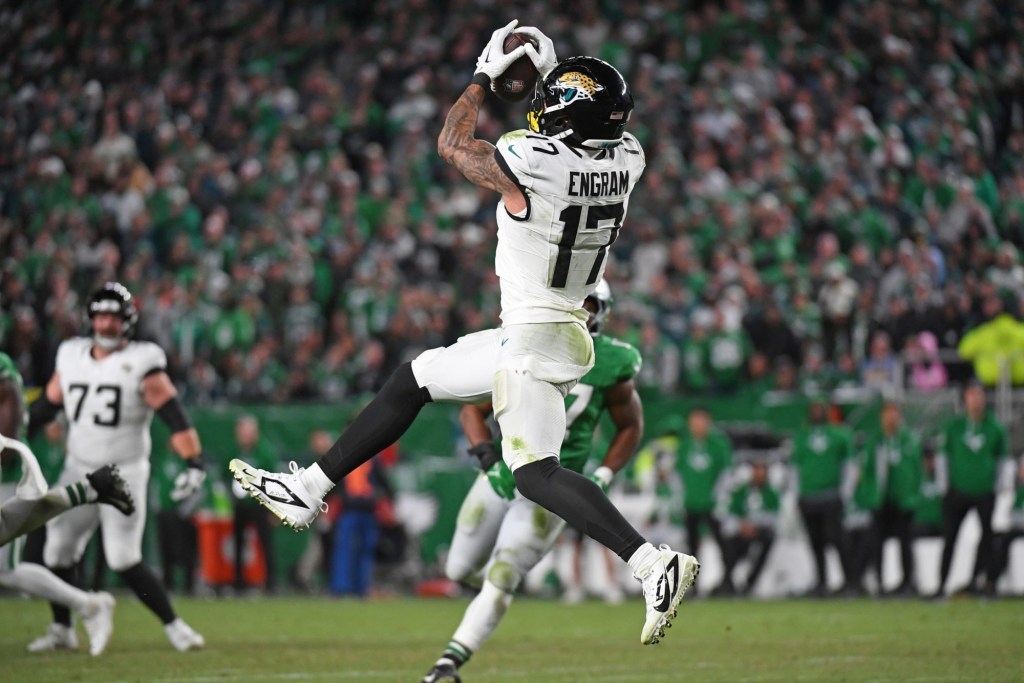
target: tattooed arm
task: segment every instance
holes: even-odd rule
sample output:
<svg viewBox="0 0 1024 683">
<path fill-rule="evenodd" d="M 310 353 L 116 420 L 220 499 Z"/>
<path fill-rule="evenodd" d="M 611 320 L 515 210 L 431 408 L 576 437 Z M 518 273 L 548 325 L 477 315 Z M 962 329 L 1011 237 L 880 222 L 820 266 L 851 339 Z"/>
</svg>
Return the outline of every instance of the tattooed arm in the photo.
<svg viewBox="0 0 1024 683">
<path fill-rule="evenodd" d="M 474 138 L 478 113 L 485 94 L 484 87 L 475 84 L 469 86 L 451 108 L 438 140 L 438 153 L 447 162 L 456 168 L 470 181 L 479 186 L 499 192 L 509 213 L 518 213 L 526 208 L 526 200 L 519 188 L 500 168 L 494 158 L 495 148 L 491 143 Z"/>
</svg>

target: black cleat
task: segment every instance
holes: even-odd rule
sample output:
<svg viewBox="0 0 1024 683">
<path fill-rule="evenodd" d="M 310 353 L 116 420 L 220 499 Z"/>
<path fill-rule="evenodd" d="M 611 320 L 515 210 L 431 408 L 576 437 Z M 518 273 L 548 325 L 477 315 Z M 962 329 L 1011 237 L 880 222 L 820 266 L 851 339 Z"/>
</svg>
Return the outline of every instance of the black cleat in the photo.
<svg viewBox="0 0 1024 683">
<path fill-rule="evenodd" d="M 437 661 L 429 673 L 422 679 L 421 683 L 461 683 L 461 678 L 458 673 L 456 665 L 450 659 L 442 658 Z"/>
<path fill-rule="evenodd" d="M 116 466 L 106 465 L 85 476 L 98 495 L 97 502 L 110 505 L 126 516 L 133 514 L 135 510 L 135 505 L 127 483 L 120 475 Z"/>
</svg>

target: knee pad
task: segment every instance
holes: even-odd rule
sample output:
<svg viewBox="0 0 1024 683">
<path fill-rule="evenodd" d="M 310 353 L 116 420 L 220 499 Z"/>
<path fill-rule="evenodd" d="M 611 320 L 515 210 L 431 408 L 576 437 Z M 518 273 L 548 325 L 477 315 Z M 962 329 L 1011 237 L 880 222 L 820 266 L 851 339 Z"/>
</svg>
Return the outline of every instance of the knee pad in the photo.
<svg viewBox="0 0 1024 683">
<path fill-rule="evenodd" d="M 514 563 L 507 560 L 498 558 L 494 560 L 487 569 L 485 579 L 503 592 L 511 594 L 514 593 L 522 579 L 522 574 L 520 570 Z"/>
<path fill-rule="evenodd" d="M 449 555 L 446 561 L 445 568 L 445 574 L 449 579 L 458 583 L 467 583 L 477 573 L 478 568 L 469 563 Z"/>
</svg>

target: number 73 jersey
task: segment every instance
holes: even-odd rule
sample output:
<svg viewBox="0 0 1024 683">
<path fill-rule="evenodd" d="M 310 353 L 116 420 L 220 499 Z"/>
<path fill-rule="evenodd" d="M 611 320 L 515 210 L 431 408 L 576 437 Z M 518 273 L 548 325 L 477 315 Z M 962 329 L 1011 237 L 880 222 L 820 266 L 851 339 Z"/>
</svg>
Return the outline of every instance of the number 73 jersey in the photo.
<svg viewBox="0 0 1024 683">
<path fill-rule="evenodd" d="M 148 459 L 151 449 L 150 425 L 153 413 L 143 400 L 142 381 L 148 374 L 166 370 L 166 356 L 159 346 L 149 342 L 133 341 L 101 360 L 92 357 L 93 339 L 80 337 L 64 341 L 57 350 L 56 370 L 59 374 L 64 410 L 68 424 L 67 457 L 92 468 L 108 464 L 119 464 Z"/>
<path fill-rule="evenodd" d="M 622 227 L 630 194 L 645 167 L 645 156 L 637 139 L 626 132 L 619 147 L 601 150 L 572 147 L 551 137 L 520 130 L 504 134 L 496 145 L 495 158 L 502 171 L 519 186 L 528 203 L 524 214 L 510 214 L 502 201 L 497 210 L 498 238 L 496 269 L 501 285 L 502 323 L 507 324 L 587 321 L 587 313 L 581 306 L 602 276 L 607 260 L 607 253 Z"/>
</svg>

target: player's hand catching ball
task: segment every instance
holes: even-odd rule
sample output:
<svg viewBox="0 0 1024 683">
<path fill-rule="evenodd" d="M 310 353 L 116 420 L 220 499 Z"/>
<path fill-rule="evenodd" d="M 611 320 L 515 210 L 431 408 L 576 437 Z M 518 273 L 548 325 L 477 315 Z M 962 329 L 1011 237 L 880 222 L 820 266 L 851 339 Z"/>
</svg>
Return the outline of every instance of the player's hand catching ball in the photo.
<svg viewBox="0 0 1024 683">
<path fill-rule="evenodd" d="M 536 41 L 539 49 L 528 43 L 524 46 L 526 53 L 537 70 L 541 81 L 545 80 L 550 72 L 557 66 L 557 58 L 552 40 L 536 27 L 520 27 L 514 32 L 528 36 Z"/>
<path fill-rule="evenodd" d="M 197 459 L 189 460 L 185 470 L 178 474 L 174 482 L 174 487 L 170 494 L 171 501 L 180 502 L 189 498 L 201 489 L 206 477 L 206 473 L 202 466 L 201 462 L 192 463 Z"/>
<path fill-rule="evenodd" d="M 473 83 L 489 88 L 491 81 L 502 75 L 509 67 L 513 63 L 526 53 L 526 46 L 522 45 L 508 53 L 504 52 L 504 41 L 517 25 L 518 20 L 512 20 L 509 24 L 494 31 L 489 41 L 478 58 Z"/>
</svg>

